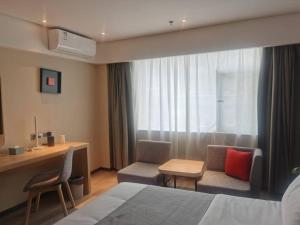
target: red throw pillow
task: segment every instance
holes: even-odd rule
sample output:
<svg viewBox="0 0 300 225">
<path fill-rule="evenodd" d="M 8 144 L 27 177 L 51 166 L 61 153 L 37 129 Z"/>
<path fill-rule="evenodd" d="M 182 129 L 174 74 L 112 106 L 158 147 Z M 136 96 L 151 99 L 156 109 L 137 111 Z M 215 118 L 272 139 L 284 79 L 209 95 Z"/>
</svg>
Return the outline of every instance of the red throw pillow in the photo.
<svg viewBox="0 0 300 225">
<path fill-rule="evenodd" d="M 245 181 L 249 181 L 250 172 L 251 168 L 252 160 L 252 153 L 250 152 L 239 151 L 228 147 L 225 162 L 225 173 L 229 176 L 231 176 Z"/>
</svg>

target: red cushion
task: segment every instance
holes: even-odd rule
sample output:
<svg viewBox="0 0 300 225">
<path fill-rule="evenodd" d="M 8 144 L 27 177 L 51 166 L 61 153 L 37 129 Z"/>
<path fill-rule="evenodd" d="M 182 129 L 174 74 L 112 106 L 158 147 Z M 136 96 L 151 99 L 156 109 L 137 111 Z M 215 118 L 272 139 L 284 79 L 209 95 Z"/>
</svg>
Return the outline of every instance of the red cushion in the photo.
<svg viewBox="0 0 300 225">
<path fill-rule="evenodd" d="M 231 176 L 245 181 L 249 181 L 250 172 L 251 168 L 252 160 L 252 153 L 250 152 L 239 151 L 228 147 L 225 162 L 225 173 L 229 176 Z"/>
</svg>

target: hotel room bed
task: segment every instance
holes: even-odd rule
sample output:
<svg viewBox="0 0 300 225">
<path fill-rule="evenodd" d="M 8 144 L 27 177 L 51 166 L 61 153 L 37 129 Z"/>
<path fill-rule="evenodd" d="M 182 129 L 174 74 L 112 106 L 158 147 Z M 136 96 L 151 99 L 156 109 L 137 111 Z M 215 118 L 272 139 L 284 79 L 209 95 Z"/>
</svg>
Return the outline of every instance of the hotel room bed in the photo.
<svg viewBox="0 0 300 225">
<path fill-rule="evenodd" d="M 171 225 L 251 225 L 282 225 L 281 210 L 281 203 L 279 202 L 229 196 L 220 194 L 214 195 L 168 188 L 159 187 L 148 185 L 129 183 L 121 183 L 107 192 L 58 222 L 54 225 L 154 225 L 158 224 Z"/>
</svg>

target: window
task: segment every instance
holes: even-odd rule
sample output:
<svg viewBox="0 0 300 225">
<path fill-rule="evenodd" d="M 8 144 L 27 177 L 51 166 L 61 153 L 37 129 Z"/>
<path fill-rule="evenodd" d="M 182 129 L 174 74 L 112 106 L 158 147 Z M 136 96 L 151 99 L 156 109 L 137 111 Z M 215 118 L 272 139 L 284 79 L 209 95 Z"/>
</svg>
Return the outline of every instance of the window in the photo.
<svg viewBox="0 0 300 225">
<path fill-rule="evenodd" d="M 200 133 L 219 132 L 241 134 L 257 134 L 257 118 L 256 114 L 257 90 L 261 53 L 261 49 L 254 48 L 202 54 L 133 61 L 133 73 L 132 77 L 134 94 L 133 102 L 137 129 L 138 130 L 177 132 L 196 132 Z"/>
</svg>

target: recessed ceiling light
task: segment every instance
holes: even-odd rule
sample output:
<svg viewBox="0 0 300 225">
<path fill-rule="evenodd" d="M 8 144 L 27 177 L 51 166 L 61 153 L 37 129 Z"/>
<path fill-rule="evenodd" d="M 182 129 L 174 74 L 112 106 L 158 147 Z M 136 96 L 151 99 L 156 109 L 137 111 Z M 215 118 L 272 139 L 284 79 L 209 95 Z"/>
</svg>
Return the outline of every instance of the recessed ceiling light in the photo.
<svg viewBox="0 0 300 225">
<path fill-rule="evenodd" d="M 185 18 L 181 20 L 182 23 L 186 23 L 187 21 Z"/>
<path fill-rule="evenodd" d="M 47 23 L 47 21 L 48 20 L 44 19 L 43 18 L 42 23 Z"/>
<path fill-rule="evenodd" d="M 105 36 L 105 32 L 102 32 L 101 35 L 104 36 Z"/>
</svg>

